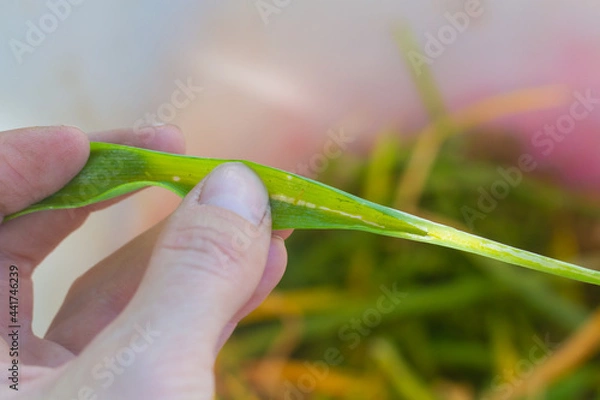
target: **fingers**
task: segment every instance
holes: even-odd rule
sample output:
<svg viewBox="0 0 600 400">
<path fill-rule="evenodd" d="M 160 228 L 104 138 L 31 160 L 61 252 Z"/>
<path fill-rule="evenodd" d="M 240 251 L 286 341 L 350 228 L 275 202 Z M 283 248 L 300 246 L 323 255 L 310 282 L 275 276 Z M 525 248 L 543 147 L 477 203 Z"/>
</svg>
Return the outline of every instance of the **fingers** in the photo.
<svg viewBox="0 0 600 400">
<path fill-rule="evenodd" d="M 52 171 L 50 178 L 54 177 L 55 185 L 49 185 L 52 180 L 44 176 L 44 170 L 39 174 L 28 172 L 20 173 L 30 182 L 30 186 L 41 185 L 40 194 L 29 195 L 12 182 L 9 193 L 18 193 L 8 196 L 13 200 L 4 203 L 10 212 L 16 211 L 56 191 L 67 183 L 83 166 L 87 158 L 89 150 L 88 138 L 76 128 L 61 128 L 38 128 L 18 131 L 20 141 L 12 148 L 30 153 L 28 160 L 19 159 L 25 171 L 39 169 L 39 163 L 45 164 L 43 169 Z M 73 210 L 61 210 L 35 213 L 12 220 L 0 226 L 0 255 L 22 266 L 24 275 L 30 274 L 33 268 L 68 235 L 83 223 L 91 211 L 103 208 L 119 200 L 115 200 L 105 203 Z M 182 135 L 176 127 L 167 125 L 159 127 L 147 128 L 153 130 L 151 135 L 147 131 L 119 130 L 90 134 L 90 139 L 97 141 L 109 141 L 157 150 L 173 152 L 183 152 L 184 144 Z M 4 174 L 0 172 L 0 205 L 5 189 L 1 186 Z M 9 162 L 15 164 L 13 152 Z M 5 164 L 0 155 L 0 168 Z M 0 153 L 4 152 L 4 145 L 1 146 Z M 34 193 L 39 193 L 34 189 L 27 189 Z M 11 182 L 18 178 L 11 177 Z M 56 176 L 64 176 L 57 180 Z"/>
<path fill-rule="evenodd" d="M 278 232 L 272 235 L 266 266 L 260 281 L 255 291 L 252 296 L 227 324 L 221 332 L 215 348 L 215 352 L 219 351 L 232 334 L 239 321 L 251 312 L 262 303 L 280 281 L 284 273 L 287 262 L 287 252 L 285 246 L 284 239 L 278 236 Z M 292 230 L 287 230 L 285 236 L 288 237 Z"/>
<path fill-rule="evenodd" d="M 88 140 L 80 130 L 70 127 L 46 127 L 14 130 L 0 133 L 0 216 L 4 216 L 20 210 L 44 198 L 58 190 L 77 174 L 86 162 L 89 152 Z"/>
<path fill-rule="evenodd" d="M 185 153 L 185 147 L 184 138 L 179 129 L 173 125 L 163 125 L 152 127 L 145 127 L 138 130 L 130 129 L 121 129 L 92 133 L 88 135 L 90 141 L 95 141 L 120 144 L 172 153 Z"/>
<path fill-rule="evenodd" d="M 125 309 L 81 354 L 84 359 L 96 360 L 131 345 L 135 338 L 145 337 L 147 346 L 136 353 L 136 369 L 140 366 L 150 374 L 150 381 L 164 385 L 175 383 L 186 388 L 210 390 L 212 382 L 198 382 L 199 373 L 211 371 L 219 339 L 229 323 L 245 312 L 244 306 L 253 306 L 274 284 L 273 279 L 279 279 L 285 263 L 285 254 L 280 239 L 274 239 L 274 247 L 269 258 L 271 243 L 271 223 L 267 192 L 257 176 L 242 164 L 227 164 L 218 168 L 190 193 L 170 219 L 157 241 L 149 266 L 137 292 Z M 131 378 L 126 369 L 118 378 L 124 382 Z M 269 274 L 263 278 L 267 263 L 271 265 Z M 153 381 L 152 373 L 156 374 L 157 381 Z"/>
<path fill-rule="evenodd" d="M 79 354 L 99 332 L 109 324 L 120 314 L 136 291 L 146 269 L 157 238 L 165 223 L 160 223 L 142 234 L 97 264 L 74 282 L 47 332 L 45 338 L 61 345 L 75 354 Z"/>
<path fill-rule="evenodd" d="M 45 338 L 61 345 L 75 354 L 79 354 L 95 336 L 118 316 L 134 295 L 145 272 L 157 238 L 165 224 L 161 223 L 136 238 L 96 265 L 76 280 L 70 289 L 61 307 L 48 330 Z M 217 349 L 227 340 L 240 319 L 257 307 L 267 296 L 281 279 L 287 262 L 287 255 L 284 243 L 278 232 L 272 235 L 265 270 L 254 294 L 232 319 L 220 336 Z"/>
</svg>

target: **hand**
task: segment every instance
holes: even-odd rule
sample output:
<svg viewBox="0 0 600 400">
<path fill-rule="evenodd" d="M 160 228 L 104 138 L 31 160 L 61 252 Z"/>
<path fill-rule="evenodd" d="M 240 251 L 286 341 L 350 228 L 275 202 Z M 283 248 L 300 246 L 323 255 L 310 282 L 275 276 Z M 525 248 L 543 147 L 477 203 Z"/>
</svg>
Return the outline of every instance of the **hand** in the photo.
<svg viewBox="0 0 600 400">
<path fill-rule="evenodd" d="M 214 390 L 213 366 L 216 355 L 239 321 L 265 298 L 282 276 L 287 258 L 283 240 L 290 232 L 271 232 L 271 218 L 266 189 L 256 175 L 242 164 L 226 164 L 216 169 L 195 188 L 169 218 L 138 237 L 101 262 L 75 281 L 44 339 L 34 336 L 31 330 L 32 310 L 32 274 L 36 266 L 70 233 L 82 224 L 91 211 L 108 206 L 104 204 L 73 210 L 46 211 L 23 216 L 0 225 L 0 327 L 3 336 L 0 342 L 1 398 L 87 399 L 212 399 Z M 88 140 L 108 141 L 172 152 L 182 152 L 183 143 L 180 133 L 172 126 L 153 128 L 149 136 L 126 130 L 92 134 L 89 138 L 77 129 L 68 127 L 34 128 L 0 133 L 0 217 L 20 210 L 60 189 L 84 166 L 89 152 Z M 8 307 L 10 297 L 16 268 L 18 272 L 18 309 Z M 14 360 L 18 360 L 18 392 L 10 388 L 14 383 L 4 377 L 14 375 Z M 11 318 L 16 316 L 20 327 L 14 336 Z M 9 354 L 16 343 L 18 347 L 18 358 Z"/>
</svg>

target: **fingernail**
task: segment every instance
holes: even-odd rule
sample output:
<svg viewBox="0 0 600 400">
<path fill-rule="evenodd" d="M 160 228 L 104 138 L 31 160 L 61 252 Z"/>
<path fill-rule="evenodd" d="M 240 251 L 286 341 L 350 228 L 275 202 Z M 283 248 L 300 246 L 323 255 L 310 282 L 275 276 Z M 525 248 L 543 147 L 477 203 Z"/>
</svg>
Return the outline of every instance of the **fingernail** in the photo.
<svg viewBox="0 0 600 400">
<path fill-rule="evenodd" d="M 265 215 L 268 205 L 268 195 L 263 183 L 254 172 L 244 165 L 240 163 L 227 163 L 219 166 L 212 171 L 205 179 L 199 198 L 200 203 L 224 208 L 237 214 L 249 221 L 255 225 L 259 224 Z"/>
</svg>

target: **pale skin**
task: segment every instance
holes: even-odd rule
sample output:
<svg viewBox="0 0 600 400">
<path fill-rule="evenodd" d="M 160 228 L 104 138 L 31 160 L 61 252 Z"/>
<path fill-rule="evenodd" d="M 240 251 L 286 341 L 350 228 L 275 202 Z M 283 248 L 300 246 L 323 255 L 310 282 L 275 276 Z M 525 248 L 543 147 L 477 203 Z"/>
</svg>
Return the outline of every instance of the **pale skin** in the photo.
<svg viewBox="0 0 600 400">
<path fill-rule="evenodd" d="M 136 238 L 92 268 L 75 282 L 44 338 L 36 337 L 31 330 L 33 297 L 31 275 L 39 263 L 69 234 L 80 226 L 91 212 L 111 205 L 106 203 L 74 210 L 48 211 L 32 214 L 0 224 L 0 300 L 5 308 L 0 314 L 0 370 L 5 371 L 11 367 L 10 347 L 9 280 L 10 265 L 17 265 L 19 273 L 19 392 L 11 390 L 7 381 L 0 385 L 0 398 L 112 399 L 127 398 L 211 399 L 214 391 L 213 361 L 240 319 L 260 304 L 282 277 L 287 260 L 284 241 L 291 231 L 272 231 L 267 192 L 256 175 L 242 164 L 227 164 L 218 168 L 193 190 L 170 217 Z M 173 126 L 154 127 L 151 135 L 141 135 L 131 130 L 118 130 L 87 135 L 74 127 L 30 128 L 0 133 L 0 217 L 16 212 L 60 189 L 81 169 L 87 159 L 90 140 L 125 144 L 181 154 L 185 148 L 181 133 Z M 250 245 L 239 246 L 234 237 L 244 231 Z"/>
</svg>

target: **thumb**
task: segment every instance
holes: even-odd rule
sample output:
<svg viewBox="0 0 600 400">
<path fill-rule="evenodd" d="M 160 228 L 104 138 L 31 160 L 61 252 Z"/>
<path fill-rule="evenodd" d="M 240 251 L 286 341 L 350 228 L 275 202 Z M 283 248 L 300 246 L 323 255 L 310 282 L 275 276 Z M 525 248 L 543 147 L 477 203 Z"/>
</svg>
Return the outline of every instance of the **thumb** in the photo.
<svg viewBox="0 0 600 400">
<path fill-rule="evenodd" d="M 181 205 L 171 217 L 157 242 L 147 271 L 136 294 L 119 319 L 143 321 L 147 321 L 154 331 L 161 332 L 161 342 L 190 350 L 193 362 L 212 357 L 209 361 L 211 367 L 221 334 L 228 324 L 251 298 L 261 280 L 267 261 L 271 239 L 271 218 L 267 191 L 260 179 L 252 170 L 240 163 L 229 163 L 218 167 L 187 195 Z"/>
<path fill-rule="evenodd" d="M 211 398 L 214 388 L 212 372 L 220 337 L 243 307 L 252 299 L 263 276 L 271 242 L 271 216 L 266 188 L 254 172 L 241 163 L 228 163 L 218 167 L 188 194 L 180 206 L 171 216 L 156 243 L 148 268 L 136 293 L 122 313 L 72 362 L 67 370 L 70 378 L 61 382 L 78 382 L 108 396 L 113 393 L 135 393 L 135 398 L 188 398 L 202 394 L 201 398 Z M 61 392 L 68 383 L 59 383 L 55 390 Z"/>
</svg>

